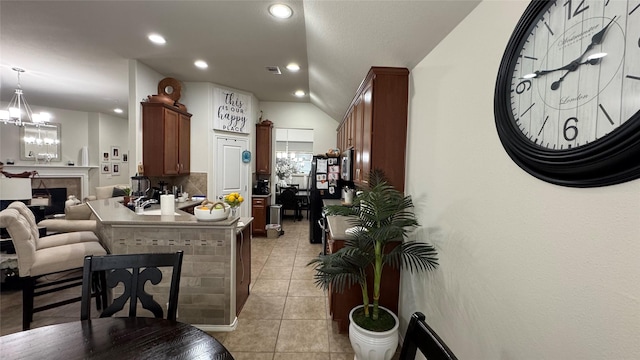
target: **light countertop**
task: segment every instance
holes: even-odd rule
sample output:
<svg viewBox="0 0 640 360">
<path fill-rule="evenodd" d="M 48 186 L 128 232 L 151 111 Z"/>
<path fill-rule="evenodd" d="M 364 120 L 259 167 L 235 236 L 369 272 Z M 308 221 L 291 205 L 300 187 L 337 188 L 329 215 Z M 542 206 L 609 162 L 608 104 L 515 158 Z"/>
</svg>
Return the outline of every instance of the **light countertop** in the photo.
<svg viewBox="0 0 640 360">
<path fill-rule="evenodd" d="M 343 205 L 342 200 L 340 199 L 322 199 L 323 203 L 323 206 Z"/>
<path fill-rule="evenodd" d="M 89 201 L 88 205 L 101 223 L 112 225 L 142 225 L 165 226 L 186 226 L 219 227 L 227 227 L 236 223 L 240 220 L 244 223 L 244 227 L 248 226 L 252 221 L 253 217 L 242 218 L 238 217 L 225 219 L 218 221 L 198 221 L 195 216 L 183 211 L 179 209 L 191 206 L 200 202 L 192 202 L 176 203 L 175 215 L 163 216 L 165 215 L 140 215 L 121 204 L 122 197 L 115 198 L 103 199 Z M 160 204 L 154 204 L 144 211 L 160 209 Z"/>
<path fill-rule="evenodd" d="M 336 215 L 327 216 L 327 221 L 331 238 L 334 240 L 347 240 L 346 229 L 353 227 L 354 225 L 350 224 L 349 217 Z"/>
</svg>

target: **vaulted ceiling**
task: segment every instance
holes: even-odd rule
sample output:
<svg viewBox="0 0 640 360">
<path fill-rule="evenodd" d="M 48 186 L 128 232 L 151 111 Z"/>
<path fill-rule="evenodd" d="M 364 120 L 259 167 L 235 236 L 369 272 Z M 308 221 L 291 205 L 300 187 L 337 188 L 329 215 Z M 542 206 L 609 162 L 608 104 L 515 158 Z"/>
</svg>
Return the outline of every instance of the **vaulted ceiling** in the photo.
<svg viewBox="0 0 640 360">
<path fill-rule="evenodd" d="M 392 66 L 412 68 L 426 56 L 481 0 L 362 1 L 284 0 L 294 11 L 289 20 L 278 20 L 268 15 L 268 6 L 276 1 L 152 1 L 122 1 L 100 0 L 66 1 L 4 1 L 0 1 L 0 71 L 1 101 L 9 101 L 18 80 L 11 67 L 21 67 L 27 71 L 21 76 L 21 84 L 29 104 L 82 111 L 109 113 L 117 106 L 125 108 L 128 102 L 128 59 L 136 59 L 162 74 L 186 82 L 209 82 L 253 93 L 260 101 L 311 102 L 336 120 L 340 121 L 360 83 L 370 66 Z M 168 42 L 162 46 L 151 44 L 146 37 L 151 33 L 161 33 Z M 197 58 L 207 61 L 209 66 L 205 71 L 192 65 Z M 284 67 L 291 62 L 299 63 L 301 70 L 292 74 Z M 282 75 L 274 75 L 265 69 L 269 66 L 279 66 Z M 306 91 L 306 97 L 298 98 L 292 94 L 298 89 Z"/>
</svg>

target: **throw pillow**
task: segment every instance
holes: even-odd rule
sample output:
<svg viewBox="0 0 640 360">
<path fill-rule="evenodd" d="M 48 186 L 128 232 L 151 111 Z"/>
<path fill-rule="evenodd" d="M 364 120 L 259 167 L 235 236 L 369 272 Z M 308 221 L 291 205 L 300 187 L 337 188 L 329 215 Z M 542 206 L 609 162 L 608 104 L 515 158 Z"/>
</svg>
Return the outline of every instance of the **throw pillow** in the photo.
<svg viewBox="0 0 640 360">
<path fill-rule="evenodd" d="M 65 220 L 88 220 L 92 214 L 91 210 L 87 204 L 80 204 L 78 205 L 69 206 L 65 207 Z"/>
<path fill-rule="evenodd" d="M 119 197 L 126 196 L 126 194 L 124 190 L 120 188 L 114 187 L 113 190 L 111 198 L 112 197 Z"/>
</svg>

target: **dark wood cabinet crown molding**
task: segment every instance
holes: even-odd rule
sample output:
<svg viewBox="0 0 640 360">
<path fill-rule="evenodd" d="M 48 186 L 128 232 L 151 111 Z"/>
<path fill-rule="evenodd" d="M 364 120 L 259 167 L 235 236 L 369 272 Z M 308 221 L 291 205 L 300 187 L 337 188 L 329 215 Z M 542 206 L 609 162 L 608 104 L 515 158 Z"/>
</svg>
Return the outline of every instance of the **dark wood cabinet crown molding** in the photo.
<svg viewBox="0 0 640 360">
<path fill-rule="evenodd" d="M 369 71 L 360 85 L 337 131 L 337 145 L 341 150 L 354 149 L 354 162 L 353 175 L 355 185 L 367 186 L 368 174 L 372 169 L 377 168 L 384 171 L 391 185 L 400 191 L 404 190 L 405 173 L 408 103 L 409 72 L 407 68 L 372 67 Z"/>
</svg>

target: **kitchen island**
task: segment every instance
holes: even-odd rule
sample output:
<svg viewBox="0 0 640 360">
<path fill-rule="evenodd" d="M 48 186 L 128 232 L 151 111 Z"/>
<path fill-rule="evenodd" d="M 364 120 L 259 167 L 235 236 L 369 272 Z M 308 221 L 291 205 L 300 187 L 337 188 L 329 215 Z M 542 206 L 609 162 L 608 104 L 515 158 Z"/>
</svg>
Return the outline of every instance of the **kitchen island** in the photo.
<svg viewBox="0 0 640 360">
<path fill-rule="evenodd" d="M 121 204 L 121 198 L 110 198 L 87 202 L 97 219 L 97 234 L 110 254 L 120 254 L 172 252 L 182 250 L 184 254 L 178 304 L 178 321 L 189 323 L 207 331 L 229 331 L 235 329 L 237 322 L 237 316 L 248 296 L 251 277 L 251 217 L 243 218 L 236 217 L 214 222 L 199 221 L 192 215 L 177 209 L 174 215 L 143 215 L 137 214 Z M 160 304 L 166 304 L 168 294 L 154 294 Z M 159 210 L 159 205 L 155 205 L 144 211 L 148 214 Z M 168 283 L 169 276 L 165 276 L 162 281 Z"/>
</svg>

